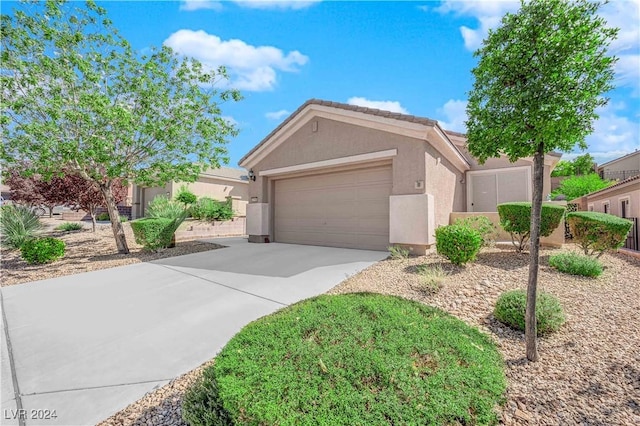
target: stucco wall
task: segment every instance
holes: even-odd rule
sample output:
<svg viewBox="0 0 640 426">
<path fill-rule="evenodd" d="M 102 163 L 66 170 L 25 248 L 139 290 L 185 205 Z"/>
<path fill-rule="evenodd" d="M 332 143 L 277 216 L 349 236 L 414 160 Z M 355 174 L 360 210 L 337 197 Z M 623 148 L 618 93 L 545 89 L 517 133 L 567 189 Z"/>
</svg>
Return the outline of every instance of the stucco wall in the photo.
<svg viewBox="0 0 640 426">
<path fill-rule="evenodd" d="M 419 159 L 424 158 L 425 142 L 398 135 L 322 118 L 314 118 L 303 126 L 260 162 L 252 167 L 258 177 L 255 182 L 250 184 L 249 197 L 258 197 L 258 202 L 266 202 L 267 192 L 259 172 L 265 170 L 338 158 L 398 148 L 398 155 L 393 158 L 393 194 L 417 194 L 424 193 L 424 188 L 420 189 L 415 188 L 416 181 L 425 179 L 425 163 Z M 317 131 L 313 132 L 313 124 L 317 120 Z"/>
<path fill-rule="evenodd" d="M 503 243 L 511 243 L 511 234 L 503 230 L 500 224 L 499 214 L 495 212 L 467 213 L 457 213 L 455 212 L 450 214 L 450 223 L 453 224 L 456 220 L 474 216 L 484 216 L 490 219 L 496 228 L 498 234 L 496 238 L 496 242 Z M 562 220 L 559 225 L 550 236 L 541 238 L 541 244 L 544 245 L 554 247 L 558 247 L 564 244 L 564 232 L 565 228 L 564 224 L 564 220 Z"/>
<path fill-rule="evenodd" d="M 636 181 L 633 185 L 623 186 L 601 193 L 586 197 L 586 204 L 582 206 L 582 210 L 588 210 L 589 205 L 592 203 L 594 207 L 593 211 L 600 212 L 604 212 L 604 202 L 609 201 L 610 209 L 609 213 L 617 216 L 621 216 L 621 199 L 629 197 L 629 210 L 628 217 L 640 217 L 640 181 Z"/>
<path fill-rule="evenodd" d="M 606 164 L 598 167 L 598 173 L 606 179 L 625 179 L 637 174 L 640 169 L 640 150 L 627 157 L 611 162 L 611 164 Z"/>
<path fill-rule="evenodd" d="M 426 193 L 434 196 L 435 219 L 435 226 L 445 225 L 448 223 L 450 211 L 465 211 L 465 186 L 462 173 L 458 171 L 430 145 L 427 145 L 425 155 L 425 168 L 426 172 L 425 187 Z"/>
<path fill-rule="evenodd" d="M 196 182 L 188 183 L 173 183 L 172 188 L 172 197 L 176 195 L 179 191 L 181 186 L 185 186 L 196 195 L 200 197 L 206 196 L 217 200 L 224 201 L 229 196 L 237 196 L 244 200 L 248 200 L 248 183 L 244 182 L 239 182 L 223 179 L 208 177 L 200 177 Z"/>
</svg>

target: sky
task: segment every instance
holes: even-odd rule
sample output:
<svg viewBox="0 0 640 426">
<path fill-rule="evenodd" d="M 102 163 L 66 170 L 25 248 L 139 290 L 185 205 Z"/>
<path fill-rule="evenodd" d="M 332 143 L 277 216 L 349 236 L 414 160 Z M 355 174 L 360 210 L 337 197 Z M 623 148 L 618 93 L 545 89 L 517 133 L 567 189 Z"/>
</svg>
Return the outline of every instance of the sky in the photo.
<svg viewBox="0 0 640 426">
<path fill-rule="evenodd" d="M 481 44 L 489 29 L 498 25 L 504 13 L 517 11 L 520 2 L 500 1 L 296 1 L 240 1 L 185 0 L 181 1 L 98 1 L 107 11 L 114 24 L 136 49 L 143 51 L 151 46 L 168 45 L 181 55 L 191 56 L 210 66 L 226 65 L 230 74 L 229 86 L 240 89 L 244 100 L 222 104 L 222 115 L 236 124 L 241 133 L 229 142 L 230 166 L 237 167 L 237 162 L 305 101 L 314 98 L 383 109 L 436 119 L 447 129 L 464 133 L 466 99 L 473 82 L 471 71 L 478 60 L 472 54 Z M 594 133 L 587 138 L 588 151 L 600 164 L 640 148 L 640 0 L 614 0 L 600 10 L 610 26 L 620 27 L 619 38 L 610 45 L 610 53 L 617 56 L 615 89 L 606 95 L 611 101 L 600 110 Z M 562 155 L 564 159 L 572 159 L 582 151 Z"/>
</svg>

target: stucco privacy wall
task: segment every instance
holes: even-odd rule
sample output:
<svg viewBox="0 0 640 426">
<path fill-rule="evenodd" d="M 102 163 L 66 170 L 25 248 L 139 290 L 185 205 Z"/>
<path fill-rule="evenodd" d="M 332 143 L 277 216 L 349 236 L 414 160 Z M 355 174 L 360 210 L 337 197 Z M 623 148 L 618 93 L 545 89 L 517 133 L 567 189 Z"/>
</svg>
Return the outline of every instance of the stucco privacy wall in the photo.
<svg viewBox="0 0 640 426">
<path fill-rule="evenodd" d="M 497 232 L 496 242 L 506 242 L 511 243 L 511 238 L 510 233 L 506 232 L 500 225 L 500 220 L 498 212 L 481 212 L 475 213 L 453 212 L 450 216 L 450 223 L 453 224 L 456 220 L 477 216 L 484 216 L 490 219 L 496 228 Z M 562 220 L 558 227 L 553 232 L 549 237 L 541 237 L 540 241 L 542 245 L 553 247 L 561 247 L 564 242 L 564 233 L 565 231 L 564 220 Z"/>
</svg>

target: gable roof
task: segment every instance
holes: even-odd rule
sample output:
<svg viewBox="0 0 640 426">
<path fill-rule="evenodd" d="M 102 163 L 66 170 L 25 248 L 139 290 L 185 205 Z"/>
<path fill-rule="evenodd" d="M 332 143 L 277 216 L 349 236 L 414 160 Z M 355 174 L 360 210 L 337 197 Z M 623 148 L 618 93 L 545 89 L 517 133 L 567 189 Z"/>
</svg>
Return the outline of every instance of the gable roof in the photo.
<svg viewBox="0 0 640 426">
<path fill-rule="evenodd" d="M 635 155 L 640 155 L 640 151 L 636 150 L 635 151 L 618 158 L 614 159 L 602 164 L 597 166 L 597 169 L 600 169 L 604 167 L 612 164 L 619 161 L 626 159 Z"/>
<path fill-rule="evenodd" d="M 349 115 L 354 116 L 368 117 L 371 123 L 376 120 L 399 127 L 411 127 L 414 131 L 419 129 L 420 136 L 415 137 L 425 140 L 429 129 L 434 129 L 442 140 L 440 151 L 445 147 L 451 157 L 456 157 L 459 163 L 465 170 L 471 166 L 468 161 L 447 135 L 445 130 L 440 127 L 437 121 L 428 118 L 354 105 L 317 99 L 310 99 L 303 104 L 259 143 L 240 159 L 239 165 L 247 167 L 248 163 L 266 151 L 267 147 L 296 123 L 305 113 L 314 109 L 318 111 L 322 109 L 332 111 L 336 117 Z"/>
</svg>

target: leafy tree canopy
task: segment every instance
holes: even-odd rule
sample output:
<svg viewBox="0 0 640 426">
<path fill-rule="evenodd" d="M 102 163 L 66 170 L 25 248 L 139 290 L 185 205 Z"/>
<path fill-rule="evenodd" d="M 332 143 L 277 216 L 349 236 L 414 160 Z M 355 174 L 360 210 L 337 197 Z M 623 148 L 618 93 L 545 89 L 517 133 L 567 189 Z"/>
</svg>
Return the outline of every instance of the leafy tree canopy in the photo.
<svg viewBox="0 0 640 426">
<path fill-rule="evenodd" d="M 588 153 L 577 157 L 573 160 L 570 161 L 562 160 L 557 164 L 551 175 L 554 176 L 562 176 L 585 175 L 593 172 L 595 167 L 595 162 L 592 156 Z"/>
<path fill-rule="evenodd" d="M 228 161 L 225 145 L 238 131 L 221 116 L 220 103 L 241 98 L 236 90 L 219 90 L 216 84 L 227 77 L 224 67 L 212 71 L 193 59 L 179 58 L 169 47 L 151 48 L 144 54 L 136 52 L 114 27 L 103 9 L 90 0 L 83 4 L 53 0 L 45 2 L 22 2 L 11 15 L 1 15 L 2 45 L 0 79 L 3 90 L 0 94 L 3 107 L 1 125 L 4 138 L 0 156 L 5 165 L 27 160 L 30 165 L 29 173 L 39 173 L 47 179 L 65 167 L 98 185 L 105 198 L 114 228 L 114 235 L 120 252 L 128 252 L 111 191 L 112 180 L 119 179 L 150 186 L 160 186 L 171 180 L 194 181 L 200 171 Z"/>
<path fill-rule="evenodd" d="M 584 175 L 578 175 L 569 177 L 561 182 L 560 186 L 550 194 L 554 198 L 561 194 L 565 196 L 567 200 L 572 200 L 590 193 L 596 191 L 603 189 L 611 185 L 614 182 L 601 179 L 599 175 L 595 173 Z"/>
<path fill-rule="evenodd" d="M 612 88 L 614 58 L 607 54 L 607 46 L 617 33 L 617 29 L 608 28 L 603 18 L 597 15 L 598 3 L 585 0 L 534 0 L 522 3 L 519 13 L 505 15 L 499 28 L 491 30 L 483 46 L 474 54 L 481 59 L 473 72 L 475 80 L 468 104 L 467 138 L 470 152 L 482 162 L 488 158 L 506 154 L 511 161 L 535 155 L 542 143 L 546 153 L 555 150 L 569 152 L 576 146 L 586 149 L 585 137 L 594 130 L 592 124 L 597 117 L 595 109 L 608 103 L 601 95 Z"/>
</svg>

